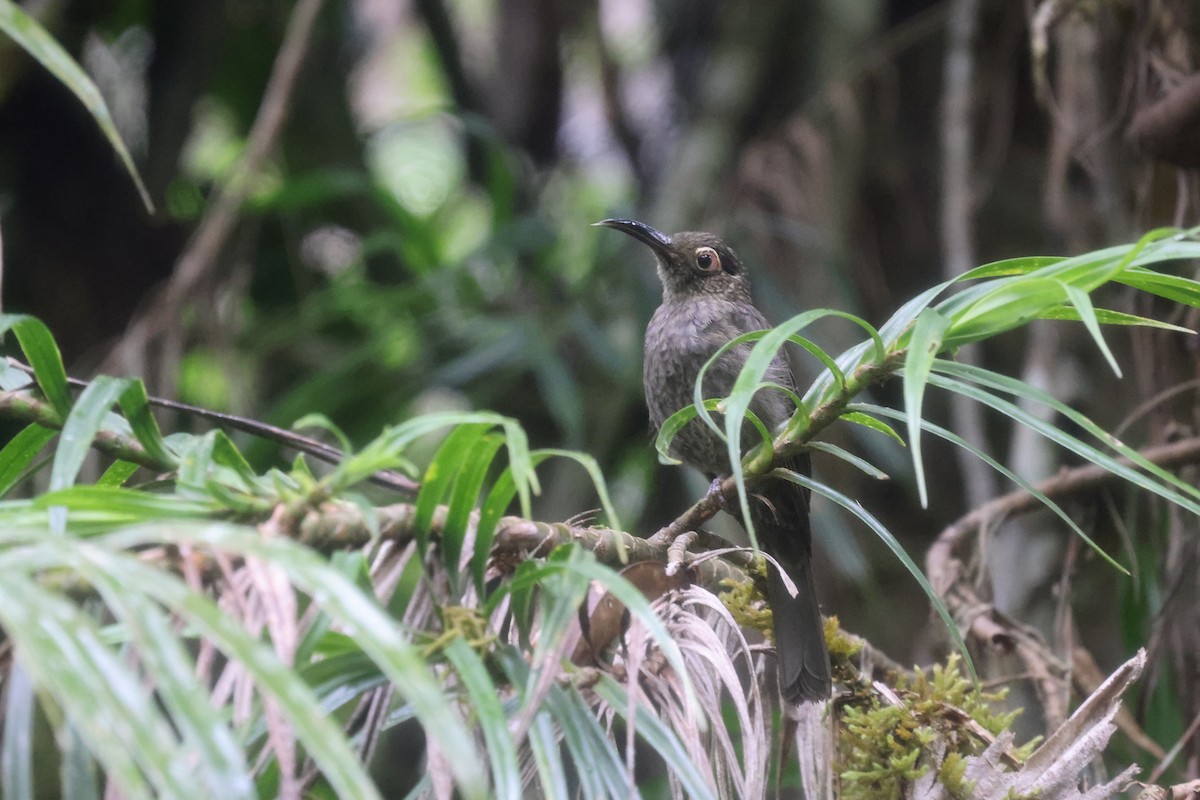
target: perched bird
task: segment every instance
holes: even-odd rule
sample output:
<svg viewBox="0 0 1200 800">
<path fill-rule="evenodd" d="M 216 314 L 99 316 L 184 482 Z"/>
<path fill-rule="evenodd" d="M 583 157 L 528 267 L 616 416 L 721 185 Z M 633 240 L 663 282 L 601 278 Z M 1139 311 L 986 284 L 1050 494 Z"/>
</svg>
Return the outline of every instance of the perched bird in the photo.
<svg viewBox="0 0 1200 800">
<path fill-rule="evenodd" d="M 683 232 L 668 236 L 639 221 L 610 218 L 596 224 L 619 230 L 648 246 L 654 253 L 664 298 L 648 325 L 645 338 L 644 386 L 651 422 L 656 432 L 670 415 L 693 403 L 693 391 L 700 369 L 721 346 L 741 334 L 771 327 L 753 304 L 744 265 L 726 243 L 711 233 Z M 831 689 L 830 666 L 811 568 L 811 538 L 807 490 L 780 479 L 762 482 L 749 498 L 751 516 L 761 547 L 783 567 L 798 591 L 793 597 L 774 567 L 768 570 L 768 597 L 772 610 L 781 690 L 790 702 L 828 699 Z M 726 443 L 700 420 L 692 420 L 676 435 L 670 447 L 673 455 L 705 473 L 712 480 L 731 473 Z M 752 346 L 749 342 L 729 350 L 706 371 L 702 391 L 704 399 L 728 396 Z M 783 424 L 796 411 L 792 401 L 784 392 L 761 390 L 755 396 L 749 408 L 771 430 Z M 782 352 L 772 362 L 764 379 L 794 389 L 794 378 Z M 808 455 L 801 455 L 779 465 L 808 475 L 810 469 Z M 742 429 L 742 452 L 761 439 L 748 421 Z"/>
</svg>

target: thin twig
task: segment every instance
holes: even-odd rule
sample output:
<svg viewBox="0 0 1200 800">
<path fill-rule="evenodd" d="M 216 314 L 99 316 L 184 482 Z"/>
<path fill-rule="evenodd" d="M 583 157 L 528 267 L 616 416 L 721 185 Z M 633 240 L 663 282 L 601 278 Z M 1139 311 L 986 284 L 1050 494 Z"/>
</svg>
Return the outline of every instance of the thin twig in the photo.
<svg viewBox="0 0 1200 800">
<path fill-rule="evenodd" d="M 231 415 L 156 397 L 147 397 L 151 405 L 179 411 L 217 422 L 224 426 L 280 443 L 327 463 L 337 465 L 347 456 L 341 451 L 315 439 L 252 419 Z M 61 430 L 64 421 L 54 408 L 41 397 L 26 391 L 0 391 L 0 416 L 28 423 L 35 423 L 51 430 Z M 104 429 L 97 433 L 92 446 L 101 453 L 159 472 L 168 472 L 177 468 L 175 463 L 158 459 L 150 455 L 135 438 Z M 408 495 L 415 494 L 420 487 L 416 481 L 396 471 L 382 470 L 368 478 L 372 483 Z M 29 367 L 10 358 L 9 364 L 18 369 L 32 372 Z M 86 386 L 88 382 L 68 378 L 69 384 L 77 387 Z"/>
</svg>

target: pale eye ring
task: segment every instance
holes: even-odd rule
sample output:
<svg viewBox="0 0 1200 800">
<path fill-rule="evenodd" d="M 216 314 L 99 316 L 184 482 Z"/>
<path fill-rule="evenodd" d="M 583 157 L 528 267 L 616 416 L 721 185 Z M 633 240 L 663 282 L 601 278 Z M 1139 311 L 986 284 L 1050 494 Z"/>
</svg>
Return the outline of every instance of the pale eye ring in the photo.
<svg viewBox="0 0 1200 800">
<path fill-rule="evenodd" d="M 701 247 L 696 250 L 695 257 L 695 262 L 698 269 L 705 272 L 713 272 L 720 271 L 722 266 L 719 254 L 712 247 Z"/>
</svg>

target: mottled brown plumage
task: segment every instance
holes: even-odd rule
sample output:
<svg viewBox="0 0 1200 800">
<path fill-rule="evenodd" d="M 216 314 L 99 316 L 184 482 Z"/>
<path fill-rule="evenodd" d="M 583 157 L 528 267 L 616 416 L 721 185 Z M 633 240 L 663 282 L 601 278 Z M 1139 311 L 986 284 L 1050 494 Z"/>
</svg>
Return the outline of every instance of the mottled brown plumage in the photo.
<svg viewBox="0 0 1200 800">
<path fill-rule="evenodd" d="M 630 220 L 605 220 L 598 224 L 622 231 L 647 245 L 655 255 L 664 298 L 647 327 L 645 343 L 644 388 L 651 421 L 656 431 L 670 415 L 693 403 L 693 390 L 700 369 L 720 347 L 738 335 L 771 327 L 752 303 L 749 282 L 742 263 L 730 247 L 711 233 L 685 232 L 667 236 L 642 223 Z M 799 591 L 794 598 L 772 568 L 768 582 L 779 662 L 780 683 L 784 696 L 793 701 L 823 700 L 829 697 L 831 687 L 828 658 L 811 569 L 811 540 L 807 492 L 791 482 L 775 480 L 756 486 L 749 510 L 762 547 L 782 565 Z M 713 478 L 731 473 L 726 445 L 717 434 L 697 419 L 681 430 L 672 443 L 672 454 Z M 724 354 L 705 374 L 702 393 L 706 399 L 727 397 L 752 347 L 745 343 Z M 756 395 L 749 408 L 771 430 L 783 424 L 796 410 L 790 398 L 781 392 L 763 390 Z M 794 389 L 794 379 L 782 353 L 771 362 L 765 380 Z M 806 474 L 810 471 L 807 456 L 800 456 L 781 466 Z M 746 422 L 742 437 L 743 451 L 759 440 L 756 431 Z"/>
</svg>

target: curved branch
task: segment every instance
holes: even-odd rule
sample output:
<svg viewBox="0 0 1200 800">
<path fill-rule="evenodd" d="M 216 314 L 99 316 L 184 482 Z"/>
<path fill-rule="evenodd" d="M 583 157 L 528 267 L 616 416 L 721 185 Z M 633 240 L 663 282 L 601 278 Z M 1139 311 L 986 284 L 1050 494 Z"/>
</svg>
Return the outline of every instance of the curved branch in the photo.
<svg viewBox="0 0 1200 800">
<path fill-rule="evenodd" d="M 968 578 L 968 571 L 958 551 L 991 521 L 1037 510 L 1043 507 L 1033 495 L 1023 490 L 1018 490 L 981 505 L 942 530 L 926 555 L 926 571 L 931 582 L 950 610 L 966 629 L 966 635 L 985 646 L 995 646 L 1014 653 L 1021 661 L 1043 704 L 1048 718 L 1066 719 L 1065 689 L 1072 682 L 1082 695 L 1095 687 L 1081 686 L 1078 672 L 1052 651 L 1037 631 L 1001 613 L 979 597 Z M 1065 470 L 1035 486 L 1048 498 L 1055 500 L 1081 495 L 1121 481 L 1119 477 L 1095 464 Z M 1200 461 L 1200 436 L 1144 450 L 1140 454 L 1149 461 L 1162 467 L 1175 467 Z M 1116 721 L 1139 746 L 1154 754 L 1162 752 L 1128 714 L 1118 714 Z M 1120 463 L 1131 465 L 1129 459 L 1121 458 Z M 1083 653 L 1076 653 L 1073 660 L 1081 659 Z M 1079 662 L 1086 665 L 1091 656 Z"/>
<path fill-rule="evenodd" d="M 887 354 L 883 361 L 863 364 L 852 373 L 841 388 L 809 414 L 806 425 L 797 433 L 791 434 L 791 426 L 776 438 L 771 452 L 763 455 L 753 452 L 747 457 L 744 472 L 747 481 L 762 477 L 791 456 L 805 449 L 805 445 L 837 420 L 845 411 L 847 406 L 864 390 L 889 378 L 903 365 L 907 351 L 902 349 Z M 728 476 L 717 486 L 652 537 L 649 541 L 668 544 L 683 533 L 694 530 L 737 500 L 737 485 L 734 478 Z"/>
</svg>

